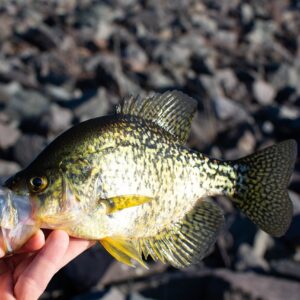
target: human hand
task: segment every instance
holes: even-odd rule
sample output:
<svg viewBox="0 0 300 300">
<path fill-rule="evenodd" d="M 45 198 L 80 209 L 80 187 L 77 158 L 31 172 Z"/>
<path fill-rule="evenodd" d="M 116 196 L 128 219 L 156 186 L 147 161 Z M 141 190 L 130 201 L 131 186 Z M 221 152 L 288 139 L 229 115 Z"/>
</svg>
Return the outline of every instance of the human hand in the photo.
<svg viewBox="0 0 300 300">
<path fill-rule="evenodd" d="M 94 244 L 94 242 L 72 238 L 66 233 L 60 230 L 56 230 L 51 232 L 46 241 L 43 233 L 40 229 L 21 249 L 22 253 L 9 257 L 0 259 L 0 291 L 1 299 L 6 300 L 33 300 L 39 298 L 56 272 L 77 256 Z M 0 248 L 0 258 L 4 256 L 4 251 Z"/>
</svg>

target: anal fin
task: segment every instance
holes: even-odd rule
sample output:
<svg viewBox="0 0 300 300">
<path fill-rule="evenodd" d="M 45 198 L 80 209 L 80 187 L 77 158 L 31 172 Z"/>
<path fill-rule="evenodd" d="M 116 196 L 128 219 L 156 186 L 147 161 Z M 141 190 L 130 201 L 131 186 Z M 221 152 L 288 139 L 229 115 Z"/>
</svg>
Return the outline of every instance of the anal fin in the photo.
<svg viewBox="0 0 300 300">
<path fill-rule="evenodd" d="M 206 256 L 215 242 L 218 234 L 224 223 L 223 211 L 214 203 L 205 200 L 201 202 L 181 220 L 172 225 L 170 228 L 165 228 L 156 236 L 144 238 L 138 240 L 139 246 L 146 257 L 150 255 L 154 260 L 158 259 L 164 263 L 166 262 L 177 268 L 185 267 L 202 259 Z"/>
<path fill-rule="evenodd" d="M 144 261 L 142 260 L 141 253 L 137 248 L 137 244 L 133 241 L 124 239 L 119 237 L 108 237 L 101 240 L 100 241 L 100 242 L 105 249 L 116 259 L 121 262 L 130 266 L 134 267 L 134 263 L 133 265 L 132 260 L 133 259 L 140 263 L 143 267 L 148 268 Z"/>
</svg>

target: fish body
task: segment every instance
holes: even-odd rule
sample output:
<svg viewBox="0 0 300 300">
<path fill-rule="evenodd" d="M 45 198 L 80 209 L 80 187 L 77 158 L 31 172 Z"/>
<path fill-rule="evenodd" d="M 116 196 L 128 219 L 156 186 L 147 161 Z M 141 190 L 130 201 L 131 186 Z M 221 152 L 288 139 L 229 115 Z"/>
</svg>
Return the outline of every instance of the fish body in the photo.
<svg viewBox="0 0 300 300">
<path fill-rule="evenodd" d="M 288 228 L 292 214 L 292 207 L 286 191 L 287 184 L 295 162 L 296 146 L 294 141 L 287 141 L 237 161 L 223 161 L 212 159 L 185 146 L 193 116 L 197 106 L 196 101 L 180 92 L 174 91 L 146 98 L 126 98 L 115 115 L 102 117 L 86 121 L 70 129 L 55 140 L 25 169 L 7 181 L 6 185 L 15 193 L 29 198 L 32 205 L 31 223 L 35 223 L 35 228 L 64 229 L 70 236 L 98 241 L 117 259 L 132 266 L 132 258 L 144 265 L 142 254 L 167 262 L 176 267 L 183 267 L 195 262 L 207 255 L 223 225 L 224 219 L 222 210 L 214 203 L 208 200 L 207 196 L 224 195 L 232 199 L 240 209 L 264 230 L 276 236 L 282 235 Z"/>
</svg>

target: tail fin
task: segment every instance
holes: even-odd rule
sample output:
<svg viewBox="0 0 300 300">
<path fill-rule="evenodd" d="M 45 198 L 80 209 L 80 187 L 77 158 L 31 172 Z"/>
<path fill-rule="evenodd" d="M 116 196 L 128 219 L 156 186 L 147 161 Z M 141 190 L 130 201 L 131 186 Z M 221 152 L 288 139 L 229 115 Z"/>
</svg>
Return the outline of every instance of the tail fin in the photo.
<svg viewBox="0 0 300 300">
<path fill-rule="evenodd" d="M 238 171 L 238 177 L 236 189 L 233 198 L 234 201 L 244 214 L 248 216 L 251 220 L 263 230 L 271 235 L 278 237 L 283 235 L 287 230 L 291 222 L 293 211 L 293 207 L 287 191 L 288 182 L 292 173 L 296 158 L 297 150 L 297 143 L 293 140 L 287 140 L 285 141 L 233 162 Z"/>
</svg>

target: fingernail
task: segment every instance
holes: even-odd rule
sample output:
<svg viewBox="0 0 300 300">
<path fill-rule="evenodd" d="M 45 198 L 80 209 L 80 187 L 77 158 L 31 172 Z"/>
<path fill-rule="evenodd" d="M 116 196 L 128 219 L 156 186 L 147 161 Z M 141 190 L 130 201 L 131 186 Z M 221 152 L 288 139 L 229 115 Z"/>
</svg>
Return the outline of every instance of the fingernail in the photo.
<svg viewBox="0 0 300 300">
<path fill-rule="evenodd" d="M 0 249 L 0 258 L 1 258 L 5 255 L 5 251 L 1 248 Z"/>
</svg>

